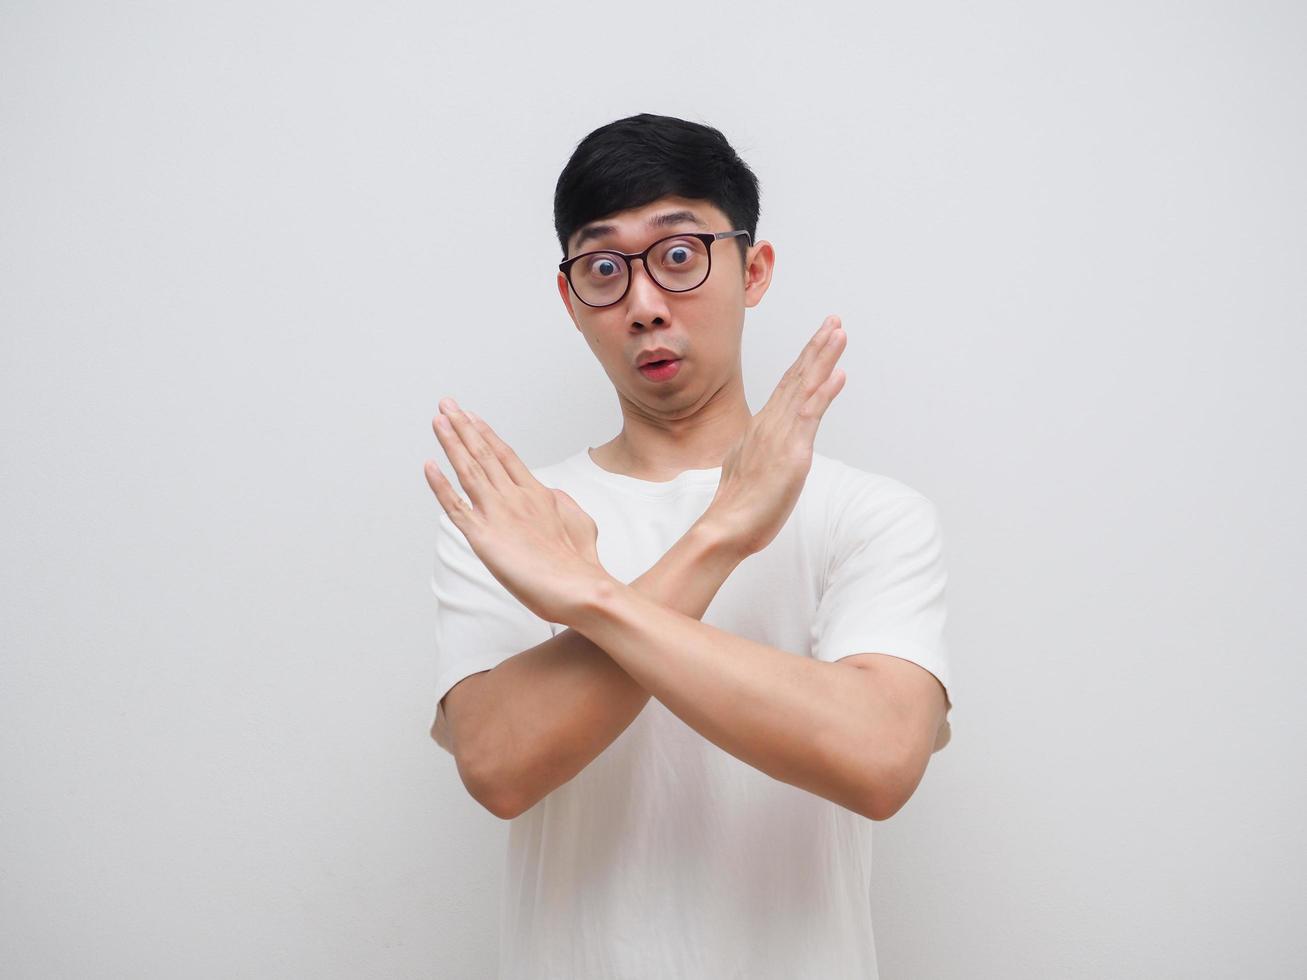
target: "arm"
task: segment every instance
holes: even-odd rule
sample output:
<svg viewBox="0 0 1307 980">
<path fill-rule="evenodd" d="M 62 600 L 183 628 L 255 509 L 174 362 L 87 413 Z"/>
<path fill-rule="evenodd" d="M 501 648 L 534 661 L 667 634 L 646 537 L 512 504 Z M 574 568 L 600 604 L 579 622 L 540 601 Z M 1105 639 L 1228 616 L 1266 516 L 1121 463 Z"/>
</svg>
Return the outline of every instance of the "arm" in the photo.
<svg viewBox="0 0 1307 980">
<path fill-rule="evenodd" d="M 829 799 L 870 819 L 883 820 L 897 808 L 904 771 L 897 711 L 885 687 L 864 681 L 865 673 L 853 665 L 809 659 L 719 629 L 664 606 L 612 578 L 600 584 L 587 608 L 575 617 L 574 628 L 604 650 L 640 686 L 707 739 L 743 761 L 777 779 Z"/>
<path fill-rule="evenodd" d="M 495 815 L 510 820 L 580 772 L 629 726 L 646 704 L 650 694 L 587 636 L 571 628 L 456 686 L 460 693 L 456 699 L 445 696 L 445 714 L 456 704 L 446 732 L 432 731 L 438 741 L 444 735 L 470 793 Z M 741 558 L 701 518 L 655 565 L 629 585 L 653 602 L 698 621 Z"/>
<path fill-rule="evenodd" d="M 674 698 L 667 706 L 680 715 L 687 694 L 668 685 L 696 683 L 702 671 L 691 650 L 702 638 L 677 627 L 677 642 L 691 641 L 658 669 L 646 663 L 656 650 L 646 647 L 632 659 L 629 635 L 610 634 L 625 645 L 621 660 L 579 622 L 590 621 L 596 582 L 629 591 L 676 624 L 692 623 L 719 636 L 732 636 L 697 622 L 726 576 L 744 558 L 766 547 L 788 519 L 806 479 L 818 423 L 845 380 L 833 367 L 845 343 L 837 316 L 827 318 L 723 460 L 718 491 L 698 527 L 708 528 L 706 554 L 692 546 L 672 560 L 672 571 L 628 586 L 610 578 L 597 560 L 595 523 L 565 494 L 542 487 L 517 456 L 487 425 L 446 398 L 432 424 L 469 499 L 464 500 L 432 461 L 425 466 L 428 481 L 442 507 L 492 574 L 530 610 L 545 620 L 577 626 L 481 674 L 471 685 L 471 747 L 457 746 L 456 757 L 469 760 L 469 790 L 498 815 L 513 815 L 577 773 L 630 723 L 654 689 L 644 682 L 651 679 Z M 734 636 L 734 641 L 768 653 L 758 691 L 738 672 L 725 693 L 778 696 L 797 721 L 827 723 L 812 699 L 828 687 L 840 694 L 841 719 L 852 714 L 851 697 L 841 683 L 851 670 L 813 662 Z M 546 656 L 563 668 L 590 661 L 593 669 L 579 684 L 573 669 L 570 685 L 550 686 L 548 694 L 530 688 L 540 671 L 525 672 L 522 665 L 541 666 Z M 812 781 L 792 772 L 804 759 L 792 749 L 780 765 L 757 766 L 774 775 L 777 767 L 792 773 L 788 781 L 806 787 Z M 724 685 L 708 684 L 709 697 L 687 696 L 703 712 Z M 689 571 L 698 559 L 708 566 L 706 582 Z M 773 691 L 795 674 L 800 691 Z M 696 578 L 693 606 L 683 590 L 689 578 Z M 516 675 L 519 683 L 497 691 L 497 681 Z M 532 709 L 515 717 L 523 697 L 532 697 Z M 602 726 L 590 735 L 573 719 Z M 593 664 L 601 651 L 617 665 Z M 723 744 L 685 715 L 681 716 L 719 745 Z M 687 672 L 679 679 L 667 677 L 671 666 Z M 618 685 L 618 704 L 603 704 Z M 824 742 L 820 732 L 804 737 L 805 749 L 814 737 Z M 592 643 L 581 646 L 577 631 Z"/>
</svg>

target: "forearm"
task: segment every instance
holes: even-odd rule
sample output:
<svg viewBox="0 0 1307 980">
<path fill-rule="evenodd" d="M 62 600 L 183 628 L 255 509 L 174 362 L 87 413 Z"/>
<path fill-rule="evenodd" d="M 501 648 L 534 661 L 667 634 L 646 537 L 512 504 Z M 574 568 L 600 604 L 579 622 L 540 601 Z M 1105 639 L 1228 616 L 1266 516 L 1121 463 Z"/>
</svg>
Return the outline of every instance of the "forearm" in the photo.
<svg viewBox="0 0 1307 980">
<path fill-rule="evenodd" d="M 604 585 L 590 606 L 577 616 L 573 626 L 601 648 L 642 688 L 709 741 L 762 772 L 870 817 L 872 789 L 892 778 L 894 749 L 877 721 L 889 717 L 889 705 L 868 707 L 867 688 L 847 673 L 857 668 L 796 655 L 722 630 L 650 601 L 636 590 L 614 580 Z"/>
<path fill-rule="evenodd" d="M 504 661 L 488 672 L 477 693 L 483 721 L 475 727 L 481 739 L 476 753 L 481 784 L 498 803 L 496 811 L 509 817 L 526 809 L 580 772 L 624 731 L 645 706 L 650 694 L 598 646 L 572 627 L 548 640 Z M 653 603 L 671 609 L 687 619 L 699 620 L 740 559 L 703 521 L 696 523 L 660 560 L 628 586 Z"/>
</svg>

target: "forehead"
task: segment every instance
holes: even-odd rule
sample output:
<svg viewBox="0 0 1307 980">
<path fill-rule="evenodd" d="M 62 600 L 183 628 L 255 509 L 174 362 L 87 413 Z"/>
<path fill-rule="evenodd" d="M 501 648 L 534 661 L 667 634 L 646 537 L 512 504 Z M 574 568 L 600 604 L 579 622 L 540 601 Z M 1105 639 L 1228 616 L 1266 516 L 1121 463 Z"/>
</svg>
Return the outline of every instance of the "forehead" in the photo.
<svg viewBox="0 0 1307 980">
<path fill-rule="evenodd" d="M 585 224 L 572 233 L 570 249 L 571 254 L 607 246 L 618 247 L 623 243 L 630 245 L 659 233 L 670 234 L 681 228 L 693 228 L 699 230 L 726 230 L 726 217 L 720 210 L 706 200 L 668 196 L 643 206 L 615 213 Z"/>
</svg>

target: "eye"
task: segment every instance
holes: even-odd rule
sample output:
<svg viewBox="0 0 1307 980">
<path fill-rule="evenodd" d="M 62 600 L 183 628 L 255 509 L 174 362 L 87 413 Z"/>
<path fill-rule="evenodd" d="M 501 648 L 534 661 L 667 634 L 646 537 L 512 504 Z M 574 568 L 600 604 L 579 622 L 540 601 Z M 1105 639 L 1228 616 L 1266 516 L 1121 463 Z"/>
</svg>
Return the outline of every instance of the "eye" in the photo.
<svg viewBox="0 0 1307 980">
<path fill-rule="evenodd" d="M 657 267 L 665 273 L 683 277 L 699 275 L 706 268 L 707 258 L 705 246 L 700 239 L 689 237 L 677 237 L 659 245 L 653 256 Z M 679 284 L 687 280 L 679 278 L 675 281 Z"/>
<path fill-rule="evenodd" d="M 621 274 L 622 267 L 619 261 L 613 255 L 601 254 L 592 257 L 585 262 L 581 271 L 588 277 L 598 279 L 611 278 Z"/>
</svg>

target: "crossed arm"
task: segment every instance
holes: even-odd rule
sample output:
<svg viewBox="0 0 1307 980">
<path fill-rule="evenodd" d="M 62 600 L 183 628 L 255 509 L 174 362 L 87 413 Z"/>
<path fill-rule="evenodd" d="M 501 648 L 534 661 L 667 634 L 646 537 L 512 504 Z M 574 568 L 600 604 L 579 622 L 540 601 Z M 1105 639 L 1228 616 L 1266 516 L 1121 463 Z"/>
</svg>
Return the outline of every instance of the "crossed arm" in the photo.
<svg viewBox="0 0 1307 980">
<path fill-rule="evenodd" d="M 706 739 L 764 773 L 875 820 L 888 819 L 907 801 L 921 780 L 946 712 L 945 693 L 933 675 L 916 664 L 886 654 L 858 653 L 833 663 L 795 655 L 700 622 L 717 591 L 743 558 L 706 520 L 696 523 L 650 570 L 630 584 L 608 583 L 593 596 L 576 626 L 456 685 L 444 698 L 431 734 L 454 755 L 468 791 L 498 817 L 512 819 L 577 774 L 621 734 L 653 696 Z"/>
</svg>

